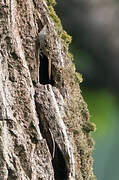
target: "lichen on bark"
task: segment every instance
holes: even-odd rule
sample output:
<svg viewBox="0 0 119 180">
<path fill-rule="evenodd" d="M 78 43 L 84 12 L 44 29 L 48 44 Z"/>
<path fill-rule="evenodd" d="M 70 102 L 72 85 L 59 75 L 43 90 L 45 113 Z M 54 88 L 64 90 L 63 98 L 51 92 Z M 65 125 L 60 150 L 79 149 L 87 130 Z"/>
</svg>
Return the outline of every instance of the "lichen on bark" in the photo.
<svg viewBox="0 0 119 180">
<path fill-rule="evenodd" d="M 90 131 L 94 131 L 95 129 L 94 125 L 89 121 L 89 113 L 87 109 L 87 106 L 82 97 L 79 84 L 81 80 L 79 76 L 76 73 L 68 52 L 68 46 L 71 40 L 70 36 L 63 30 L 61 23 L 54 11 L 55 0 L 35 0 L 25 1 L 7 0 L 0 2 L 0 15 L 1 19 L 0 24 L 0 93 L 0 164 L 0 179 L 34 180 L 38 179 L 47 180 L 55 179 L 74 180 L 93 180 L 94 178 L 92 165 L 93 163 L 92 157 L 93 141 L 90 136 Z M 37 59 L 36 52 L 36 43 L 38 35 L 46 24 L 49 37 L 49 41 L 46 41 L 49 48 L 46 54 L 40 49 L 39 58 Z M 49 70 L 48 66 L 49 58 L 51 61 L 51 79 L 48 79 L 47 75 Z M 40 61 L 40 67 L 38 65 L 38 60 Z M 40 69 L 38 74 L 38 67 L 41 68 Z"/>
</svg>

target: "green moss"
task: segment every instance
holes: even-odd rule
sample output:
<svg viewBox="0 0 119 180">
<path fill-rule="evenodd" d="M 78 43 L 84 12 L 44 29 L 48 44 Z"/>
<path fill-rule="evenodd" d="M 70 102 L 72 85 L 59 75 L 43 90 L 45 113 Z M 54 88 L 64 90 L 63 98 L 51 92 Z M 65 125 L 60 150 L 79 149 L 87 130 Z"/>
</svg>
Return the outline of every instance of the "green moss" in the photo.
<svg viewBox="0 0 119 180">
<path fill-rule="evenodd" d="M 54 0 L 47 0 L 48 7 L 49 6 L 55 6 L 56 5 L 56 1 Z"/>
<path fill-rule="evenodd" d="M 72 63 L 72 70 L 75 74 L 76 69 L 75 65 L 76 64 Z"/>
<path fill-rule="evenodd" d="M 49 8 L 49 14 L 54 23 L 56 29 L 58 33 L 58 35 L 61 35 L 63 29 L 61 23 L 61 22 L 59 18 L 56 14 L 53 7 L 51 5 L 47 7 Z"/>
<path fill-rule="evenodd" d="M 84 130 L 88 132 L 92 131 L 95 132 L 96 130 L 96 125 L 92 122 L 88 121 L 88 123 L 87 121 L 83 127 Z"/>
<path fill-rule="evenodd" d="M 73 54 L 69 52 L 68 55 L 69 57 L 73 62 L 74 58 Z"/>
<path fill-rule="evenodd" d="M 77 72 L 75 72 L 76 81 L 80 84 L 81 82 L 82 84 L 83 79 L 81 74 Z"/>
<path fill-rule="evenodd" d="M 61 38 L 64 42 L 67 47 L 68 47 L 72 40 L 72 37 L 69 35 L 68 35 L 66 31 L 62 31 L 61 36 Z"/>
<path fill-rule="evenodd" d="M 90 180 L 97 180 L 96 176 L 94 174 L 93 177 L 90 178 Z"/>
<path fill-rule="evenodd" d="M 95 144 L 95 142 L 90 136 L 88 139 L 88 146 L 91 148 L 93 148 Z"/>
<path fill-rule="evenodd" d="M 48 7 L 49 9 L 49 15 L 53 21 L 57 32 L 58 32 L 58 34 L 62 41 L 64 45 L 64 50 L 65 48 L 68 49 L 68 47 L 72 40 L 72 37 L 65 32 L 67 31 L 64 31 L 62 27 L 61 22 L 55 11 L 53 7 L 53 3 L 49 3 Z M 47 0 L 50 1 L 54 1 L 52 0 Z"/>
</svg>

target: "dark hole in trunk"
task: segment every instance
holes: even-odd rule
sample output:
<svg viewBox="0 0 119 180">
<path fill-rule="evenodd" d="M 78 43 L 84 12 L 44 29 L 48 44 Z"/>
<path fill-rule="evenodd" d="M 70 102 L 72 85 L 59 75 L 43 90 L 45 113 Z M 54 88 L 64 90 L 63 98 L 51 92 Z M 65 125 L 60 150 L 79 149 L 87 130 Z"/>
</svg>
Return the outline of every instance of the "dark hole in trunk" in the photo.
<svg viewBox="0 0 119 180">
<path fill-rule="evenodd" d="M 57 144 L 56 142 L 55 145 L 55 154 L 53 159 L 52 162 L 54 170 L 54 172 L 55 180 L 67 180 L 68 179 L 67 174 L 68 174 L 65 160 L 62 153 Z"/>
<path fill-rule="evenodd" d="M 41 56 L 40 54 L 40 61 L 39 74 L 40 84 L 44 84 L 42 85 L 49 84 L 54 85 L 54 83 L 51 70 L 51 66 L 48 60 L 47 56 L 46 56 L 42 54 Z"/>
</svg>

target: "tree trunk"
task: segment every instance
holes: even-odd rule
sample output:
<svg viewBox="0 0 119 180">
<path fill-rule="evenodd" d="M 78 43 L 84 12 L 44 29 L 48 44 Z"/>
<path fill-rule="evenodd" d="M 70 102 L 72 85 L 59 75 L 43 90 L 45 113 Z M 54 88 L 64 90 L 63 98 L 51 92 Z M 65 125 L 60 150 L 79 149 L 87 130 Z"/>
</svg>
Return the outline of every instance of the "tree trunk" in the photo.
<svg viewBox="0 0 119 180">
<path fill-rule="evenodd" d="M 1 0 L 0 3 L 0 180 L 54 180 L 95 180 L 92 169 L 92 163 L 93 163 L 91 154 L 93 147 L 93 141 L 89 134 L 90 131 L 94 131 L 95 127 L 89 120 L 89 116 L 87 106 L 82 98 L 79 85 L 80 75 L 76 73 L 72 63 L 70 54 L 68 52 L 68 45 L 71 39 L 63 30 L 60 21 L 54 11 L 52 6 L 55 4 L 54 0 L 25 0 Z"/>
</svg>

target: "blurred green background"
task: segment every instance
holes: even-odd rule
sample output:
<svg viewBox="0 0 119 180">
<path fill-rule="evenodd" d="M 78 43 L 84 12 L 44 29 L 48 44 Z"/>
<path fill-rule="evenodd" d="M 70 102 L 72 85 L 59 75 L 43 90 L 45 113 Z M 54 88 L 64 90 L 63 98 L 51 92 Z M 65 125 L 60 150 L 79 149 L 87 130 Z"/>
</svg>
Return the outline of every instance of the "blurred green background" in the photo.
<svg viewBox="0 0 119 180">
<path fill-rule="evenodd" d="M 57 0 L 56 11 L 62 21 L 64 28 L 73 38 L 72 45 L 71 43 L 70 50 L 74 56 L 74 62 L 76 66 L 76 71 L 81 73 L 83 76 L 83 83 L 79 86 L 81 86 L 83 96 L 88 105 L 88 108 L 90 112 L 91 121 L 95 123 L 97 127 L 97 131 L 94 133 L 92 135 L 96 143 L 93 153 L 94 161 L 94 172 L 96 175 L 98 180 L 119 180 L 119 138 L 118 140 L 119 133 L 118 129 L 119 125 L 119 119 L 118 121 L 119 113 L 119 99 L 118 101 L 119 95 L 119 33 L 119 25 L 118 21 L 119 13 L 119 1 L 111 0 L 92 0 L 88 1 L 84 0 Z"/>
</svg>

